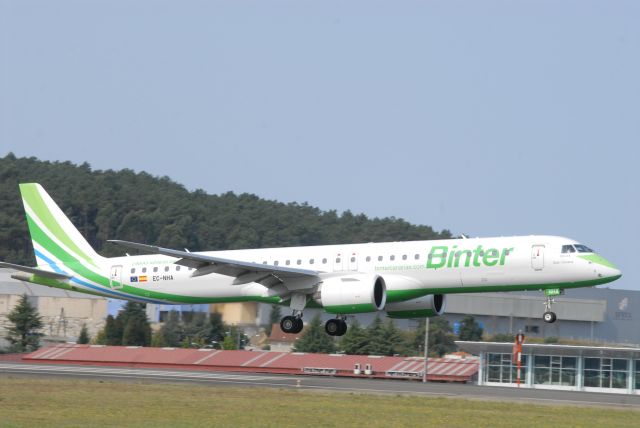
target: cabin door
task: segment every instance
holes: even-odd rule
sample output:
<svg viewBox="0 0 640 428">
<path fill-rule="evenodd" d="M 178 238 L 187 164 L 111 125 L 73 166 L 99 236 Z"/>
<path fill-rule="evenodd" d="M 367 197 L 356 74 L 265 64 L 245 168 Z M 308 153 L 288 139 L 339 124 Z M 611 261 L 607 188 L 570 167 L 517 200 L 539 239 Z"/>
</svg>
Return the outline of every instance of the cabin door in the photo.
<svg viewBox="0 0 640 428">
<path fill-rule="evenodd" d="M 542 270 L 544 267 L 544 253 L 545 245 L 532 245 L 531 261 L 531 265 L 534 270 Z"/>
<path fill-rule="evenodd" d="M 112 266 L 111 268 L 110 279 L 110 287 L 114 289 L 118 289 L 123 287 L 122 278 L 122 268 L 121 264 L 116 266 Z"/>
</svg>

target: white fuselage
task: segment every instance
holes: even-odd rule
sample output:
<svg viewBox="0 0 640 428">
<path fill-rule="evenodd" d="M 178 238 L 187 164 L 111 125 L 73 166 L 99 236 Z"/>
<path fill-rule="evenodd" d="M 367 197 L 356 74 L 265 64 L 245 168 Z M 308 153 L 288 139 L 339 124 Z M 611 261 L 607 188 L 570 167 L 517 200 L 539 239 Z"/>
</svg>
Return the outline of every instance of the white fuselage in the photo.
<svg viewBox="0 0 640 428">
<path fill-rule="evenodd" d="M 239 250 L 198 253 L 218 257 L 273 266 L 284 266 L 318 271 L 323 279 L 353 273 L 375 273 L 383 277 L 386 283 L 387 304 L 425 295 L 489 291 L 503 291 L 582 287 L 596 285 L 616 280 L 621 273 L 604 259 L 593 253 L 561 253 L 562 245 L 578 243 L 568 238 L 552 236 L 527 236 L 360 244 Z M 233 277 L 213 273 L 208 275 L 192 277 L 193 270 L 176 264 L 177 259 L 159 254 L 102 259 L 101 266 L 115 284 L 124 284 L 126 289 L 137 291 L 134 296 L 117 286 L 104 290 L 105 295 L 145 301 L 169 303 L 211 303 L 253 300 L 277 303 L 281 301 L 276 290 L 253 282 L 235 285 Z"/>
</svg>

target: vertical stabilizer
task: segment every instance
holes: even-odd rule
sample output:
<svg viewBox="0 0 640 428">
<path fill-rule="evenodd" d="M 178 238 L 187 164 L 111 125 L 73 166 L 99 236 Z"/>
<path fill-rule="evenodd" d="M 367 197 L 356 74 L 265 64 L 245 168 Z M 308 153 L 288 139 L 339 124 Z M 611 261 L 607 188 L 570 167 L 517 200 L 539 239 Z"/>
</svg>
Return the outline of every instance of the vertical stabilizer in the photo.
<svg viewBox="0 0 640 428">
<path fill-rule="evenodd" d="M 64 264 L 78 261 L 95 265 L 97 260 L 102 258 L 93 249 L 40 184 L 34 183 L 20 184 L 20 190 L 25 210 L 29 230 L 33 245 L 38 266 L 57 264 Z"/>
</svg>

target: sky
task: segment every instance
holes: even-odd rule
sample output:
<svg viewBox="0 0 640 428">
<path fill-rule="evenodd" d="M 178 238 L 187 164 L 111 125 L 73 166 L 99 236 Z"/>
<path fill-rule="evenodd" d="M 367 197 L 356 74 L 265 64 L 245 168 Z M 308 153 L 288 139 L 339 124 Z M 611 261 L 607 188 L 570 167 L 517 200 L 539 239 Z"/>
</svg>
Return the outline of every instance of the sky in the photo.
<svg viewBox="0 0 640 428">
<path fill-rule="evenodd" d="M 393 216 L 472 236 L 548 234 L 567 236 L 587 244 L 621 268 L 624 276 L 611 287 L 640 290 L 640 267 L 635 256 L 639 236 L 640 133 L 640 1 L 454 1 L 158 1 L 59 1 L 0 0 L 0 157 L 9 152 L 54 161 L 88 162 L 94 169 L 132 169 L 172 178 L 191 190 L 247 192 L 283 202 L 306 202 L 325 210 L 348 210 L 374 217 Z"/>
</svg>

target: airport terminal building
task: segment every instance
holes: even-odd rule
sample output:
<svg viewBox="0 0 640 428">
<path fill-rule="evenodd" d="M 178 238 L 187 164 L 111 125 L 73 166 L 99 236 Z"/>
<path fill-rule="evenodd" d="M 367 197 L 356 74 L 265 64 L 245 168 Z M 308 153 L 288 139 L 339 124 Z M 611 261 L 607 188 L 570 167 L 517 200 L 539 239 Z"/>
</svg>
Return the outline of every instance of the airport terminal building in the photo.
<svg viewBox="0 0 640 428">
<path fill-rule="evenodd" d="M 630 394 L 640 395 L 640 348 L 575 346 L 548 344 L 526 344 L 522 347 L 521 370 L 520 378 L 522 387 L 531 388 Z M 517 387 L 517 365 L 514 361 L 513 345 L 509 343 L 481 342 L 465 342 L 457 341 L 458 348 L 463 351 L 480 356 L 478 379 L 478 385 L 508 386 Z"/>
</svg>

